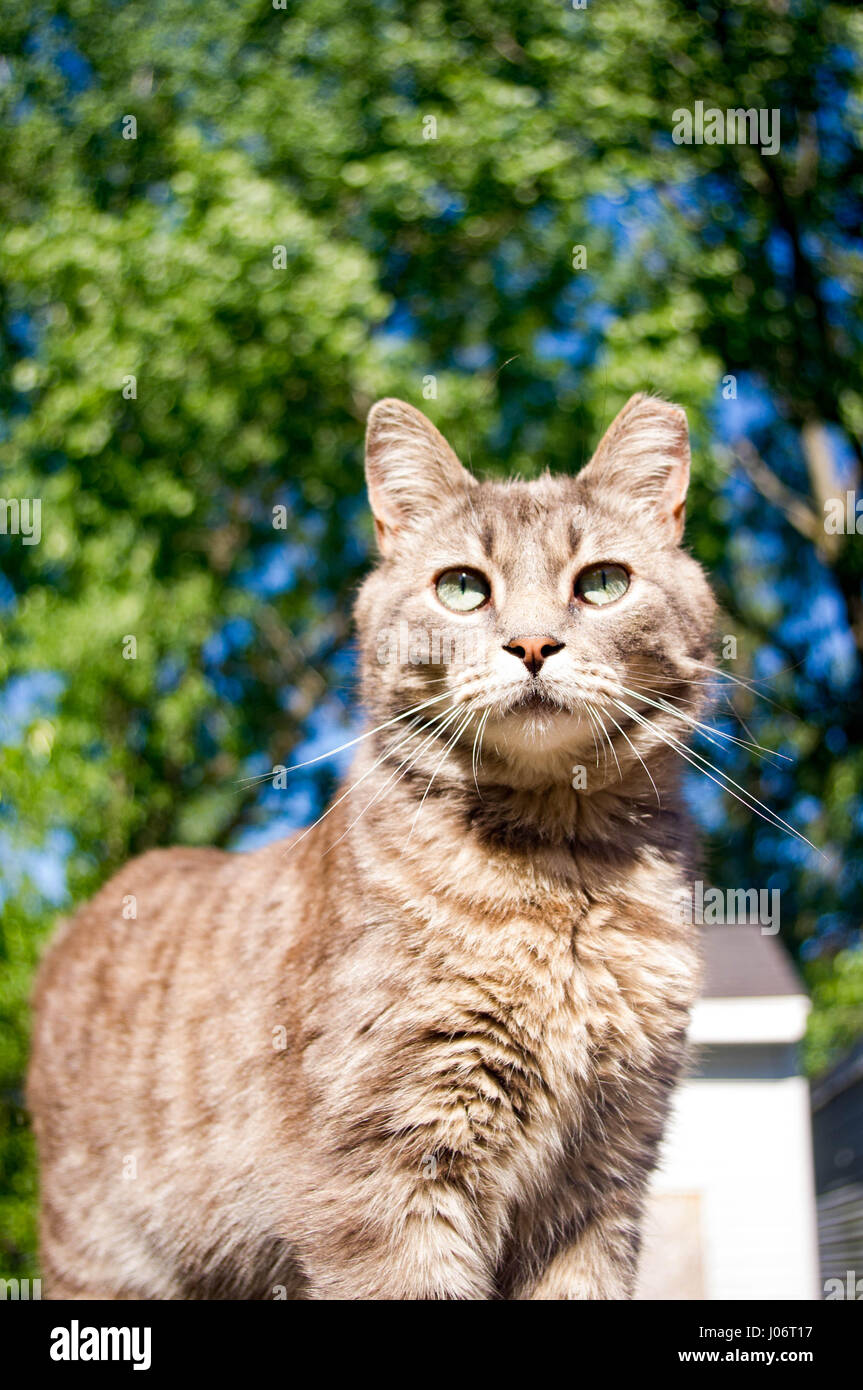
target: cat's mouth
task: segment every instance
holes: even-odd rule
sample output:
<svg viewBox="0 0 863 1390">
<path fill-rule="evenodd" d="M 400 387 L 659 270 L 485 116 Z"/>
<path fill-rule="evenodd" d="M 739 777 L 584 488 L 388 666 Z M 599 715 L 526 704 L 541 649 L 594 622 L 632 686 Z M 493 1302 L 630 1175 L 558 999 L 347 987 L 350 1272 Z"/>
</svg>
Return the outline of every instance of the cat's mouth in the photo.
<svg viewBox="0 0 863 1390">
<path fill-rule="evenodd" d="M 569 696 L 555 691 L 542 681 L 533 678 L 510 692 L 506 700 L 501 702 L 481 729 L 489 744 L 499 751 L 508 763 L 518 763 L 522 770 L 531 775 L 555 765 L 559 774 L 561 758 L 569 758 L 571 763 L 590 747 L 594 737 L 591 726 L 582 717 Z"/>
<path fill-rule="evenodd" d="M 508 712 L 513 713 L 529 711 L 543 711 L 549 713 L 564 712 L 567 708 L 550 690 L 533 679 L 521 690 L 514 696 L 509 706 Z"/>
</svg>

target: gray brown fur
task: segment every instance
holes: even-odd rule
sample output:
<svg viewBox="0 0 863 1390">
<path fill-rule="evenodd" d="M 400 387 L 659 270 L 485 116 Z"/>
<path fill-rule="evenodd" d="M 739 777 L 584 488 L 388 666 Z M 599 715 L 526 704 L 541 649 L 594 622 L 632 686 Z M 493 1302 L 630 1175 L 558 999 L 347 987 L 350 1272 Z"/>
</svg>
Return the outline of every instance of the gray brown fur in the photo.
<svg viewBox="0 0 863 1390">
<path fill-rule="evenodd" d="M 475 696 L 478 713 L 455 744 L 401 721 L 363 741 L 338 804 L 309 834 L 249 854 L 183 849 L 156 851 L 128 864 L 58 935 L 39 973 L 30 1094 L 42 1166 L 42 1268 L 49 1297 L 129 1298 L 552 1299 L 625 1298 L 633 1292 L 643 1197 L 684 1053 L 687 1018 L 698 989 L 697 945 L 673 904 L 693 870 L 693 843 L 678 791 L 678 760 L 658 734 L 607 704 L 616 681 L 660 691 L 697 713 L 715 608 L 701 570 L 679 545 L 689 460 L 684 413 L 660 401 L 634 397 L 581 475 L 502 484 L 473 481 L 426 418 L 400 402 L 380 402 L 370 418 L 366 467 L 382 552 L 357 601 L 364 699 L 372 728 L 444 689 L 461 705 Z M 476 633 L 480 655 L 442 667 L 379 660 L 382 632 L 400 623 Z M 475 615 L 451 614 L 436 601 L 432 580 L 443 568 L 467 563 L 493 582 L 493 604 Z M 621 561 L 632 571 L 631 591 L 612 608 L 592 610 L 572 599 L 573 577 L 592 560 Z M 521 632 L 548 633 L 567 645 L 534 676 L 504 645 Z M 581 711 L 587 691 L 595 707 L 614 712 L 628 740 L 606 719 L 614 757 Z M 474 766 L 476 719 L 488 708 L 481 758 Z M 685 723 L 648 709 L 677 738 L 686 739 Z M 587 766 L 587 788 L 572 788 L 573 764 Z M 126 897 L 137 898 L 137 921 L 122 917 Z"/>
</svg>

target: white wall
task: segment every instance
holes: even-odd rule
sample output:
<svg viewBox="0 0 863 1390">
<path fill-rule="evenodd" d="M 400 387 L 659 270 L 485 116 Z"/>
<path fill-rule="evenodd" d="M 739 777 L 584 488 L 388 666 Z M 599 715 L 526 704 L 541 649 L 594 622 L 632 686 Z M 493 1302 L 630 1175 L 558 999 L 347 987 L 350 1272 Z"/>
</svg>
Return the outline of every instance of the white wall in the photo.
<svg viewBox="0 0 863 1390">
<path fill-rule="evenodd" d="M 691 1079 L 679 1087 L 660 1166 L 654 1178 L 653 1193 L 695 1196 L 701 1233 L 701 1282 L 704 1287 L 687 1295 L 712 1299 L 808 1299 L 820 1297 L 818 1272 L 808 1084 L 797 1075 L 778 1079 Z M 647 1241 L 643 1297 L 651 1297 L 650 1274 L 670 1252 L 651 1248 Z M 674 1297 L 687 1297 L 683 1288 Z"/>
</svg>

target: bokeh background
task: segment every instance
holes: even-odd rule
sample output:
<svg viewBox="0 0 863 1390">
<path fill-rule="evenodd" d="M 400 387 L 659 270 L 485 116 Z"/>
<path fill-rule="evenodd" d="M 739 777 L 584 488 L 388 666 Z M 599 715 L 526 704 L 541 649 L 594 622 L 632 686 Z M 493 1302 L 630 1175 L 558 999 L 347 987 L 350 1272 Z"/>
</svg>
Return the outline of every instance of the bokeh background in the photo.
<svg viewBox="0 0 863 1390">
<path fill-rule="evenodd" d="M 0 358 L 0 497 L 42 499 L 41 543 L 0 534 L 0 1029 L 0 1265 L 13 1274 L 35 1273 L 35 1170 L 22 1093 L 31 971 L 52 923 L 128 857 L 160 843 L 253 847 L 305 820 L 320 807 L 345 762 L 317 764 L 283 790 L 242 780 L 340 743 L 357 724 L 349 607 L 372 550 L 360 451 L 365 412 L 378 395 L 399 394 L 427 411 L 470 465 L 494 473 L 576 470 L 631 391 L 653 389 L 687 407 L 695 452 L 687 542 L 712 573 L 723 608 L 722 634 L 736 638 L 717 681 L 717 725 L 784 753 L 785 761 L 702 744 L 718 765 L 816 843 L 823 857 L 749 812 L 703 777 L 691 788 L 716 885 L 782 889 L 782 935 L 814 993 L 805 1062 L 815 1076 L 863 1033 L 863 966 L 859 912 L 863 841 L 862 538 L 824 530 L 824 500 L 860 488 L 863 426 L 863 10 L 827 0 L 591 0 L 580 10 L 565 0 L 317 0 L 125 3 L 88 0 L 5 0 L 0 25 Z M 672 112 L 705 105 L 779 109 L 782 150 L 772 157 L 746 145 L 674 145 Z"/>
</svg>

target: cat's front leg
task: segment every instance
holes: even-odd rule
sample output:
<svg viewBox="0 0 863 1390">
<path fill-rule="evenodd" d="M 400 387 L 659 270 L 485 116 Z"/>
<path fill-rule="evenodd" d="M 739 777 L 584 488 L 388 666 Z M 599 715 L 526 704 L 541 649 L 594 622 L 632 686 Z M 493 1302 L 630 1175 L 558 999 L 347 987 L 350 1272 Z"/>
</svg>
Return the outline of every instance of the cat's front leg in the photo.
<svg viewBox="0 0 863 1390">
<path fill-rule="evenodd" d="M 556 1301 L 587 1300 L 615 1301 L 631 1299 L 635 1283 L 637 1259 L 637 1240 L 632 1226 L 625 1222 L 602 1223 L 595 1221 L 588 1225 L 572 1243 L 564 1246 L 555 1254 L 540 1276 L 522 1287 L 515 1295 L 520 1300 Z"/>
<path fill-rule="evenodd" d="M 401 1230 L 387 1233 L 352 1233 L 339 1250 L 339 1240 L 331 1255 L 318 1253 L 304 1261 L 308 1282 L 308 1298 L 326 1300 L 420 1300 L 486 1300 L 493 1296 L 493 1283 L 486 1263 L 478 1252 L 457 1239 L 445 1220 L 428 1220 L 407 1220 Z"/>
<path fill-rule="evenodd" d="M 343 1209 L 337 1221 L 319 1225 L 301 1258 L 309 1283 L 310 1299 L 362 1300 L 485 1300 L 494 1296 L 492 1261 L 480 1231 L 476 1212 L 466 1197 L 450 1188 L 424 1184 L 409 1191 L 382 1191 L 369 1200 L 358 1193 Z"/>
</svg>

